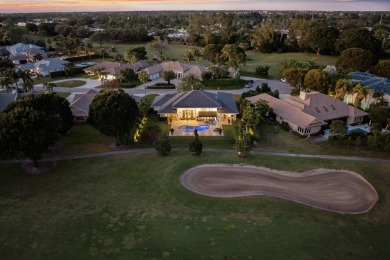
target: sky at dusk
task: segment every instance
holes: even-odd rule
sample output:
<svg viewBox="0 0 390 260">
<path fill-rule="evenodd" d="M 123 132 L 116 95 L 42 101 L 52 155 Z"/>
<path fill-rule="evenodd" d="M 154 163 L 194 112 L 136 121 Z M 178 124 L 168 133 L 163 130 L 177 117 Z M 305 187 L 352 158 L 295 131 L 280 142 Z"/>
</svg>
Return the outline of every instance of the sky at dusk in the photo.
<svg viewBox="0 0 390 260">
<path fill-rule="evenodd" d="M 360 11 L 390 11 L 390 0 L 240 0 L 214 0 L 210 1 L 204 0 L 148 0 L 144 1 L 130 0 L 82 0 L 78 1 L 72 0 L 0 0 L 0 13 L 37 12 L 62 12 L 115 11 L 144 11 L 167 10 L 299 10 Z"/>
</svg>

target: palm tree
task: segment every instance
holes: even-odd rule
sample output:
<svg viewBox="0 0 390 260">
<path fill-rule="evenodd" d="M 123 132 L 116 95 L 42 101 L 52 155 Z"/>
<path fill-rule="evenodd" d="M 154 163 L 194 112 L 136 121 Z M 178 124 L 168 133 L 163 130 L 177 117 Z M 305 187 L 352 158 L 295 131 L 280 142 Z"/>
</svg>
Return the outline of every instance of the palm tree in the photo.
<svg viewBox="0 0 390 260">
<path fill-rule="evenodd" d="M 381 106 L 383 102 L 384 93 L 382 92 L 374 92 L 373 95 L 372 95 L 375 100 L 375 104 L 377 104 L 379 100 L 379 103 Z"/>
<path fill-rule="evenodd" d="M 0 78 L 0 85 L 8 91 L 6 92 L 11 92 L 13 88 L 12 89 L 13 84 L 13 80 L 12 77 L 5 75 L 1 77 Z"/>
<path fill-rule="evenodd" d="M 117 53 L 118 53 L 118 51 L 116 47 L 111 47 L 110 51 L 113 55 Z"/>
<path fill-rule="evenodd" d="M 148 82 L 149 80 L 149 75 L 146 70 L 142 70 L 138 72 L 138 78 L 140 82 L 144 84 Z"/>
<path fill-rule="evenodd" d="M 226 64 L 230 67 L 234 67 L 232 68 L 238 69 L 241 64 L 245 64 L 246 62 L 246 55 L 244 51 L 240 50 L 240 49 L 237 44 L 227 44 L 222 48 L 221 53 L 221 59 L 226 61 Z"/>
<path fill-rule="evenodd" d="M 177 92 L 184 92 L 194 90 L 200 90 L 204 88 L 204 86 L 202 83 L 195 75 L 191 74 L 183 78 L 181 82 L 177 88 Z"/>
<path fill-rule="evenodd" d="M 191 50 L 187 50 L 186 54 L 184 56 L 184 60 L 188 62 L 189 66 L 190 64 L 192 63 L 190 62 L 195 60 L 195 57 L 192 51 Z"/>
<path fill-rule="evenodd" d="M 103 61 L 105 57 L 105 56 L 107 53 L 105 49 L 103 48 L 101 48 L 99 52 L 99 55 L 103 57 Z"/>
<path fill-rule="evenodd" d="M 367 99 L 371 92 L 370 88 L 368 87 L 364 87 L 359 83 L 352 89 L 352 93 L 354 96 L 354 105 L 361 107 L 361 105 L 362 101 Z"/>
<path fill-rule="evenodd" d="M 196 61 L 197 64 L 199 59 L 201 56 L 202 58 L 202 51 L 199 47 L 195 47 L 191 50 L 194 57 Z"/>
<path fill-rule="evenodd" d="M 54 87 L 58 87 L 57 86 L 54 82 L 45 82 L 47 83 L 43 83 L 43 87 L 44 87 L 46 93 L 53 93 L 53 91 Z"/>
<path fill-rule="evenodd" d="M 66 64 L 64 68 L 64 72 L 66 76 L 70 78 L 70 75 L 71 77 L 73 71 L 72 71 L 74 67 L 74 65 L 71 61 L 70 63 Z"/>
</svg>

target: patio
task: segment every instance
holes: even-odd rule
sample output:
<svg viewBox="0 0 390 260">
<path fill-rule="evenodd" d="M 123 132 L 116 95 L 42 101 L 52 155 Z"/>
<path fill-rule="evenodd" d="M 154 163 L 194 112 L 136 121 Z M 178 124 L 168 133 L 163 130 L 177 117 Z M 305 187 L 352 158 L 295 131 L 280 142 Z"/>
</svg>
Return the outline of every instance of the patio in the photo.
<svg viewBox="0 0 390 260">
<path fill-rule="evenodd" d="M 225 120 L 221 121 L 201 120 L 177 120 L 173 119 L 171 123 L 169 122 L 168 122 L 173 130 L 173 135 L 170 131 L 169 136 L 194 136 L 194 132 L 192 131 L 187 132 L 180 128 L 180 127 L 185 126 L 196 126 L 207 125 L 210 127 L 207 129 L 203 130 L 199 130 L 198 133 L 199 136 L 224 136 L 224 132 L 219 133 L 218 128 L 222 129 L 222 125 L 227 125 L 229 121 Z"/>
</svg>

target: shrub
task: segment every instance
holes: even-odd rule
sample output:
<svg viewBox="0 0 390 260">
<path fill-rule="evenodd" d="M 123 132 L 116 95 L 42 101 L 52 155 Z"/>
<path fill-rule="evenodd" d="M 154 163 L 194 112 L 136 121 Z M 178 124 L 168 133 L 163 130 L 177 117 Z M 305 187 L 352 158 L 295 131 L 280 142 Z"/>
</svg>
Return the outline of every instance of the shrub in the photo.
<svg viewBox="0 0 390 260">
<path fill-rule="evenodd" d="M 156 140 L 154 142 L 154 146 L 159 156 L 164 156 L 168 154 L 171 150 L 171 145 L 170 145 L 168 136 L 167 136 L 164 134 L 160 134 Z"/>
<path fill-rule="evenodd" d="M 266 65 L 262 66 L 261 65 L 259 66 L 255 69 L 255 73 L 258 75 L 263 76 L 268 76 L 268 71 L 269 73 L 270 66 Z"/>
</svg>

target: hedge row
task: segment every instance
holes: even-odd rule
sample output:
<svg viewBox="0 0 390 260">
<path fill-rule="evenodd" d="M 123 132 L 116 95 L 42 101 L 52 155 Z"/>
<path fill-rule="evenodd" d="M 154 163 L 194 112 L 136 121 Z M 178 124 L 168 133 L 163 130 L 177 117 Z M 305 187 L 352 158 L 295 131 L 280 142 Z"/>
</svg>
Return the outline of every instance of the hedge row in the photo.
<svg viewBox="0 0 390 260">
<path fill-rule="evenodd" d="M 80 56 L 67 58 L 63 60 L 65 60 L 71 62 L 83 61 L 91 59 L 99 58 L 101 56 L 98 54 L 91 54 L 93 55 Z"/>
<path fill-rule="evenodd" d="M 208 80 L 203 82 L 204 85 L 210 87 L 218 87 L 218 86 L 222 87 L 231 86 L 239 83 L 240 81 L 240 72 L 238 72 L 234 78 L 228 78 L 220 79 Z"/>
<path fill-rule="evenodd" d="M 54 78 L 66 76 L 65 72 L 63 71 L 53 71 L 55 72 L 50 72 L 49 74 L 51 78 Z M 81 74 L 85 74 L 85 73 L 82 68 L 80 68 L 74 67 L 76 68 L 72 68 L 72 75 Z"/>
</svg>

